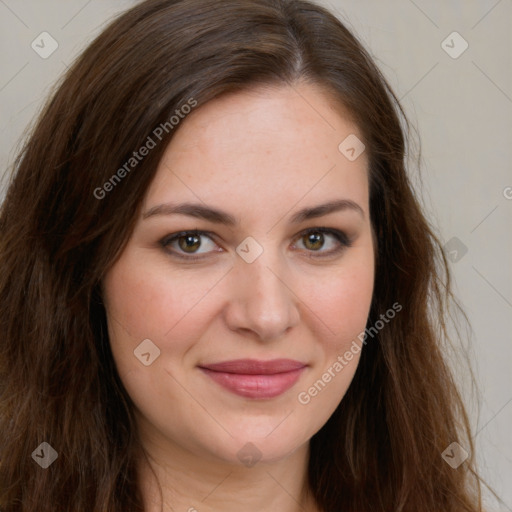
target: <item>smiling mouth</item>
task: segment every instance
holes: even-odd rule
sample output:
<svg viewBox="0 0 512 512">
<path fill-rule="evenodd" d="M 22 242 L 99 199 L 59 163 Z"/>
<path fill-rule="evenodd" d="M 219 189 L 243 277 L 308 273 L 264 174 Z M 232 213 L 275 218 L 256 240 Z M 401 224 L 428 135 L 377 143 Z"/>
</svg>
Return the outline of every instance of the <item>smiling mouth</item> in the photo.
<svg viewBox="0 0 512 512">
<path fill-rule="evenodd" d="M 267 361 L 244 359 L 198 366 L 204 373 L 225 389 L 240 396 L 255 399 L 266 399 L 276 397 L 282 394 L 292 387 L 300 377 L 307 365 L 298 361 L 286 359 L 278 359 Z"/>
</svg>

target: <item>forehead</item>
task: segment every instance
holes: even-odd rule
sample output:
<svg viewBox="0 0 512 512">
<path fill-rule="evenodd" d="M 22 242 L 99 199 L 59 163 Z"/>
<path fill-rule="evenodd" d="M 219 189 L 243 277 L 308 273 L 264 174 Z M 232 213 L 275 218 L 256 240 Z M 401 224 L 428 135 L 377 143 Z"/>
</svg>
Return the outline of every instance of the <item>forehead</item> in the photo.
<svg viewBox="0 0 512 512">
<path fill-rule="evenodd" d="M 230 94 L 211 101 L 192 112 L 183 120 L 161 159 L 157 172 L 146 196 L 146 205 L 173 200 L 192 200 L 237 208 L 246 208 L 252 212 L 289 206 L 302 199 L 312 201 L 345 197 L 366 204 L 368 197 L 367 161 L 365 153 L 352 162 L 339 149 L 339 144 L 349 136 L 363 138 L 357 126 L 329 94 L 307 83 L 295 86 L 263 87 Z"/>
</svg>

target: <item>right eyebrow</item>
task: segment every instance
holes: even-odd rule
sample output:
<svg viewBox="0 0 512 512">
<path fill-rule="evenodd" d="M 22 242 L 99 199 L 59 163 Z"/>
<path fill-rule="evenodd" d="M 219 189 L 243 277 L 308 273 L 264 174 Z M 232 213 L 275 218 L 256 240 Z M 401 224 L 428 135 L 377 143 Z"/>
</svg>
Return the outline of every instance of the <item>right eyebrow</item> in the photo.
<svg viewBox="0 0 512 512">
<path fill-rule="evenodd" d="M 197 218 L 204 219 L 214 223 L 223 224 L 229 226 L 233 226 L 237 224 L 237 220 L 232 215 L 217 209 L 211 207 L 207 207 L 200 204 L 190 203 L 184 203 L 176 205 L 169 203 L 164 203 L 151 208 L 142 215 L 143 219 L 146 219 L 152 216 L 159 215 L 166 215 L 179 214 L 191 216 Z"/>
</svg>

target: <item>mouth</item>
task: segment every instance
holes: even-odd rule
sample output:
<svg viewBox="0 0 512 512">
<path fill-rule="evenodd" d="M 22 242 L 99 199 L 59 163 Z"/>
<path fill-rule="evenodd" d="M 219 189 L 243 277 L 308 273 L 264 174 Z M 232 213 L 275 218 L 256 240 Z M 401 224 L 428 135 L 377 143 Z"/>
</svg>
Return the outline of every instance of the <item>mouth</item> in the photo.
<svg viewBox="0 0 512 512">
<path fill-rule="evenodd" d="M 269 361 L 265 361 L 250 359 L 241 359 L 199 366 L 205 374 L 226 390 L 243 397 L 255 399 L 265 399 L 277 397 L 292 387 L 300 377 L 307 364 L 289 359 L 277 359 Z"/>
</svg>

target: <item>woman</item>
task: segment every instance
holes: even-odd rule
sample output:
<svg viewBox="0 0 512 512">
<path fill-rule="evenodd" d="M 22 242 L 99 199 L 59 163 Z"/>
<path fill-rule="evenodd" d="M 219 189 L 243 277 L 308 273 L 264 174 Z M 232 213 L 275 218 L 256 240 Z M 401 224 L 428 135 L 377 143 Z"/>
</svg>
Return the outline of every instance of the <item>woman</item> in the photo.
<svg viewBox="0 0 512 512">
<path fill-rule="evenodd" d="M 480 511 L 481 501 L 467 416 L 443 356 L 445 306 L 451 295 L 448 269 L 440 245 L 418 205 L 404 167 L 406 140 L 400 123 L 406 120 L 394 94 L 362 46 L 332 14 L 310 2 L 278 0 L 147 0 L 120 16 L 89 46 L 69 71 L 47 106 L 18 160 L 0 216 L 1 392 L 0 507 L 5 511 L 239 510 L 322 511 Z"/>
</svg>

